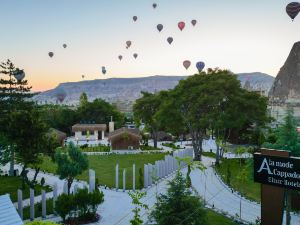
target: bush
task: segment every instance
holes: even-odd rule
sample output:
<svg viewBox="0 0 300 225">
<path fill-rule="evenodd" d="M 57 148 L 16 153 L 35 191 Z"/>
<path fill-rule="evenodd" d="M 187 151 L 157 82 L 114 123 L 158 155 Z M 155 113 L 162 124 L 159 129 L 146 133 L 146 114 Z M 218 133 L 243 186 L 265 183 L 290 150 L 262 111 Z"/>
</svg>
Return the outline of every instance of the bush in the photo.
<svg viewBox="0 0 300 225">
<path fill-rule="evenodd" d="M 149 216 L 151 220 L 156 222 L 157 225 L 174 224 L 183 224 L 184 220 L 184 224 L 203 225 L 208 224 L 207 219 L 206 210 L 205 212 L 203 201 L 199 198 L 193 195 L 189 189 L 186 185 L 186 180 L 181 173 L 182 172 L 177 172 L 176 176 L 173 180 L 169 182 L 167 192 L 166 194 L 162 194 L 157 197 L 157 202 L 154 209 Z"/>
<path fill-rule="evenodd" d="M 64 223 L 67 215 L 69 216 L 68 221 L 74 221 L 93 222 L 98 220 L 99 218 L 96 212 L 99 205 L 104 202 L 104 194 L 97 189 L 93 193 L 89 193 L 87 188 L 79 189 L 75 195 L 68 195 L 64 194 L 58 197 L 56 204 L 56 211 L 62 218 Z M 74 215 L 76 217 L 71 217 Z"/>
<path fill-rule="evenodd" d="M 143 151 L 159 150 L 164 150 L 161 148 L 156 148 L 152 146 L 146 145 L 140 145 L 140 149 Z"/>
<path fill-rule="evenodd" d="M 173 149 L 180 149 L 180 147 L 178 144 L 177 146 L 173 143 L 162 143 L 162 145 Z"/>
<path fill-rule="evenodd" d="M 63 222 L 65 222 L 66 216 L 70 214 L 71 211 L 75 208 L 74 205 L 74 197 L 73 195 L 61 194 L 57 199 L 55 206 L 55 210 L 58 215 L 63 219 Z"/>
<path fill-rule="evenodd" d="M 59 224 L 49 221 L 34 221 L 26 223 L 26 225 L 57 225 Z"/>
</svg>

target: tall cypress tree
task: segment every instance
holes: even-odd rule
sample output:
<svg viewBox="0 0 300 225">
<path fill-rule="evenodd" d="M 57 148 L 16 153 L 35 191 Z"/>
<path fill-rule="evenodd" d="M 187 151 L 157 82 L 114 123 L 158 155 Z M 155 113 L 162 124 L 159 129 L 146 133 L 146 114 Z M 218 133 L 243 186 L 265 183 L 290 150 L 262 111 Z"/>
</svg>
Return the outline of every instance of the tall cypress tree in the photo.
<svg viewBox="0 0 300 225">
<path fill-rule="evenodd" d="M 8 59 L 7 61 L 0 63 L 0 141 L 1 159 L 2 163 L 11 162 L 10 169 L 10 175 L 13 176 L 14 164 L 14 140 L 12 139 L 13 135 L 9 134 L 10 130 L 8 129 L 9 125 L 9 116 L 12 112 L 16 111 L 29 110 L 33 108 L 33 102 L 29 100 L 31 96 L 32 98 L 31 88 L 28 84 L 27 80 L 24 80 L 25 75 L 24 71 L 19 69 L 15 67 L 13 63 Z"/>
</svg>

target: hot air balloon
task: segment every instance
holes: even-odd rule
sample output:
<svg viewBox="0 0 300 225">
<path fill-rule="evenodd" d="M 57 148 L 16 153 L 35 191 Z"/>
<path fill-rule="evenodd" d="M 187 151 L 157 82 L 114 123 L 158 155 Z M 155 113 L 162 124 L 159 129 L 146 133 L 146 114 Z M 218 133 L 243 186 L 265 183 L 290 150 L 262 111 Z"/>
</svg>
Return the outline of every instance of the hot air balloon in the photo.
<svg viewBox="0 0 300 225">
<path fill-rule="evenodd" d="M 121 55 L 119 55 L 118 58 L 120 61 L 122 60 L 123 56 Z"/>
<path fill-rule="evenodd" d="M 137 55 L 139 54 L 135 53 L 133 55 L 135 59 L 139 56 Z"/>
<path fill-rule="evenodd" d="M 293 2 L 289 3 L 286 7 L 286 12 L 292 20 L 294 20 L 296 16 L 297 16 L 300 11 L 300 3 L 298 2 Z"/>
<path fill-rule="evenodd" d="M 196 67 L 200 73 L 204 68 L 205 66 L 205 63 L 201 61 L 196 63 Z"/>
<path fill-rule="evenodd" d="M 49 52 L 48 54 L 50 58 L 51 56 L 51 59 L 54 55 L 54 53 L 53 52 Z"/>
<path fill-rule="evenodd" d="M 162 24 L 158 24 L 157 27 L 157 29 L 160 33 L 162 31 L 163 27 L 163 25 Z"/>
<path fill-rule="evenodd" d="M 183 22 L 179 22 L 178 24 L 178 28 L 182 31 L 184 29 L 185 25 L 185 23 Z"/>
<path fill-rule="evenodd" d="M 18 83 L 19 83 L 24 79 L 25 75 L 24 71 L 17 68 L 16 69 L 13 73 L 14 76 Z"/>
<path fill-rule="evenodd" d="M 158 6 L 157 5 L 156 3 L 153 3 L 152 6 L 154 9 Z"/>
<path fill-rule="evenodd" d="M 107 71 L 106 71 L 105 67 L 103 70 L 102 68 L 102 74 L 105 75 Z"/>
<path fill-rule="evenodd" d="M 127 49 L 131 46 L 132 42 L 130 41 L 126 41 L 126 47 Z"/>
<path fill-rule="evenodd" d="M 63 48 L 66 48 L 67 46 L 67 44 L 63 44 Z"/>
<path fill-rule="evenodd" d="M 190 67 L 191 63 L 189 60 L 185 60 L 183 63 L 183 67 L 184 66 L 186 70 Z"/>
<path fill-rule="evenodd" d="M 86 78 L 85 77 L 85 75 L 82 75 L 82 79 Z"/>
<path fill-rule="evenodd" d="M 63 102 L 67 94 L 66 93 L 64 89 L 63 88 L 59 88 L 56 92 L 56 96 L 58 101 L 61 102 Z"/>
<path fill-rule="evenodd" d="M 137 16 L 133 16 L 133 21 L 136 22 L 138 18 Z"/>
<path fill-rule="evenodd" d="M 171 43 L 172 45 L 173 39 L 172 37 L 168 37 L 167 40 L 167 41 L 170 45 Z"/>
<path fill-rule="evenodd" d="M 191 23 L 194 27 L 197 23 L 197 19 L 196 21 L 195 19 L 191 21 Z"/>
</svg>

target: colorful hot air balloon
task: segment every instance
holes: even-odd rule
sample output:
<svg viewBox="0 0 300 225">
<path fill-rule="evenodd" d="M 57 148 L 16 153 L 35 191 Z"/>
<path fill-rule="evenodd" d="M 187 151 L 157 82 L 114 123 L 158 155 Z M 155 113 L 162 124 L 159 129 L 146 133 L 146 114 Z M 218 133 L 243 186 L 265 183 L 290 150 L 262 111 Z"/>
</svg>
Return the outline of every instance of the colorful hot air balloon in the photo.
<svg viewBox="0 0 300 225">
<path fill-rule="evenodd" d="M 133 55 L 135 59 L 139 56 L 137 55 L 139 54 L 135 53 Z"/>
<path fill-rule="evenodd" d="M 296 16 L 297 16 L 300 11 L 300 3 L 298 2 L 293 2 L 289 3 L 286 7 L 286 12 L 292 20 L 294 20 Z"/>
<path fill-rule="evenodd" d="M 182 31 L 184 29 L 185 25 L 185 23 L 183 22 L 179 22 L 178 24 L 178 28 Z"/>
<path fill-rule="evenodd" d="M 191 63 L 189 60 L 185 60 L 183 63 L 183 67 L 184 66 L 186 70 L 190 67 Z"/>
<path fill-rule="evenodd" d="M 63 44 L 63 48 L 66 48 L 67 46 L 67 44 Z"/>
<path fill-rule="evenodd" d="M 137 16 L 133 16 L 133 21 L 136 22 L 138 18 Z"/>
<path fill-rule="evenodd" d="M 196 21 L 195 19 L 191 21 L 191 23 L 194 27 L 197 23 L 197 19 Z"/>
<path fill-rule="evenodd" d="M 25 75 L 24 71 L 17 68 L 16 69 L 13 73 L 14 76 L 18 83 L 19 83 L 24 79 Z"/>
<path fill-rule="evenodd" d="M 157 7 L 157 3 L 153 3 L 152 6 L 154 9 Z"/>
<path fill-rule="evenodd" d="M 196 67 L 200 73 L 204 68 L 205 66 L 205 63 L 201 61 L 196 63 Z"/>
<path fill-rule="evenodd" d="M 132 42 L 130 41 L 126 41 L 126 47 L 127 49 L 131 46 Z"/>
<path fill-rule="evenodd" d="M 51 59 L 54 55 L 54 53 L 53 52 L 49 52 L 48 54 L 50 58 L 51 56 Z"/>
<path fill-rule="evenodd" d="M 63 102 L 67 94 L 66 93 L 64 89 L 62 88 L 58 88 L 56 92 L 56 95 L 57 99 L 59 102 Z"/>
<path fill-rule="evenodd" d="M 173 39 L 172 37 L 168 37 L 167 40 L 167 41 L 170 45 L 171 43 L 172 45 Z"/>
<path fill-rule="evenodd" d="M 120 61 L 122 60 L 123 56 L 121 55 L 119 55 L 118 58 Z"/>
<path fill-rule="evenodd" d="M 157 29 L 160 33 L 163 29 L 163 25 L 162 24 L 158 24 L 157 27 Z"/>
</svg>

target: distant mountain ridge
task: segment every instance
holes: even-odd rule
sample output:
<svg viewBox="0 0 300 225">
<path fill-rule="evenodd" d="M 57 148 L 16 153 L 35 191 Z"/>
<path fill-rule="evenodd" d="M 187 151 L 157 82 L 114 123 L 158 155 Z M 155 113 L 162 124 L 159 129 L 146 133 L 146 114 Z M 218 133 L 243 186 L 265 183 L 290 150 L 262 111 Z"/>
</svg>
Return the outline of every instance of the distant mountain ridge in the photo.
<svg viewBox="0 0 300 225">
<path fill-rule="evenodd" d="M 171 89 L 175 87 L 180 80 L 188 78 L 185 76 L 148 76 L 150 77 L 126 78 L 111 78 L 103 80 L 91 80 L 76 82 L 61 83 L 56 88 L 41 93 L 33 97 L 35 101 L 41 104 L 50 103 L 57 103 L 57 94 L 62 88 L 66 93 L 66 97 L 63 104 L 72 105 L 78 105 L 80 95 L 84 92 L 88 95 L 89 100 L 91 101 L 97 98 L 100 98 L 117 105 L 122 111 L 129 111 L 134 101 L 140 97 L 142 91 L 147 92 L 151 92 L 153 93 L 158 91 Z M 243 87 L 248 80 L 253 90 L 262 90 L 268 92 L 272 85 L 274 80 L 273 76 L 261 73 L 242 73 L 237 75 Z"/>
</svg>

